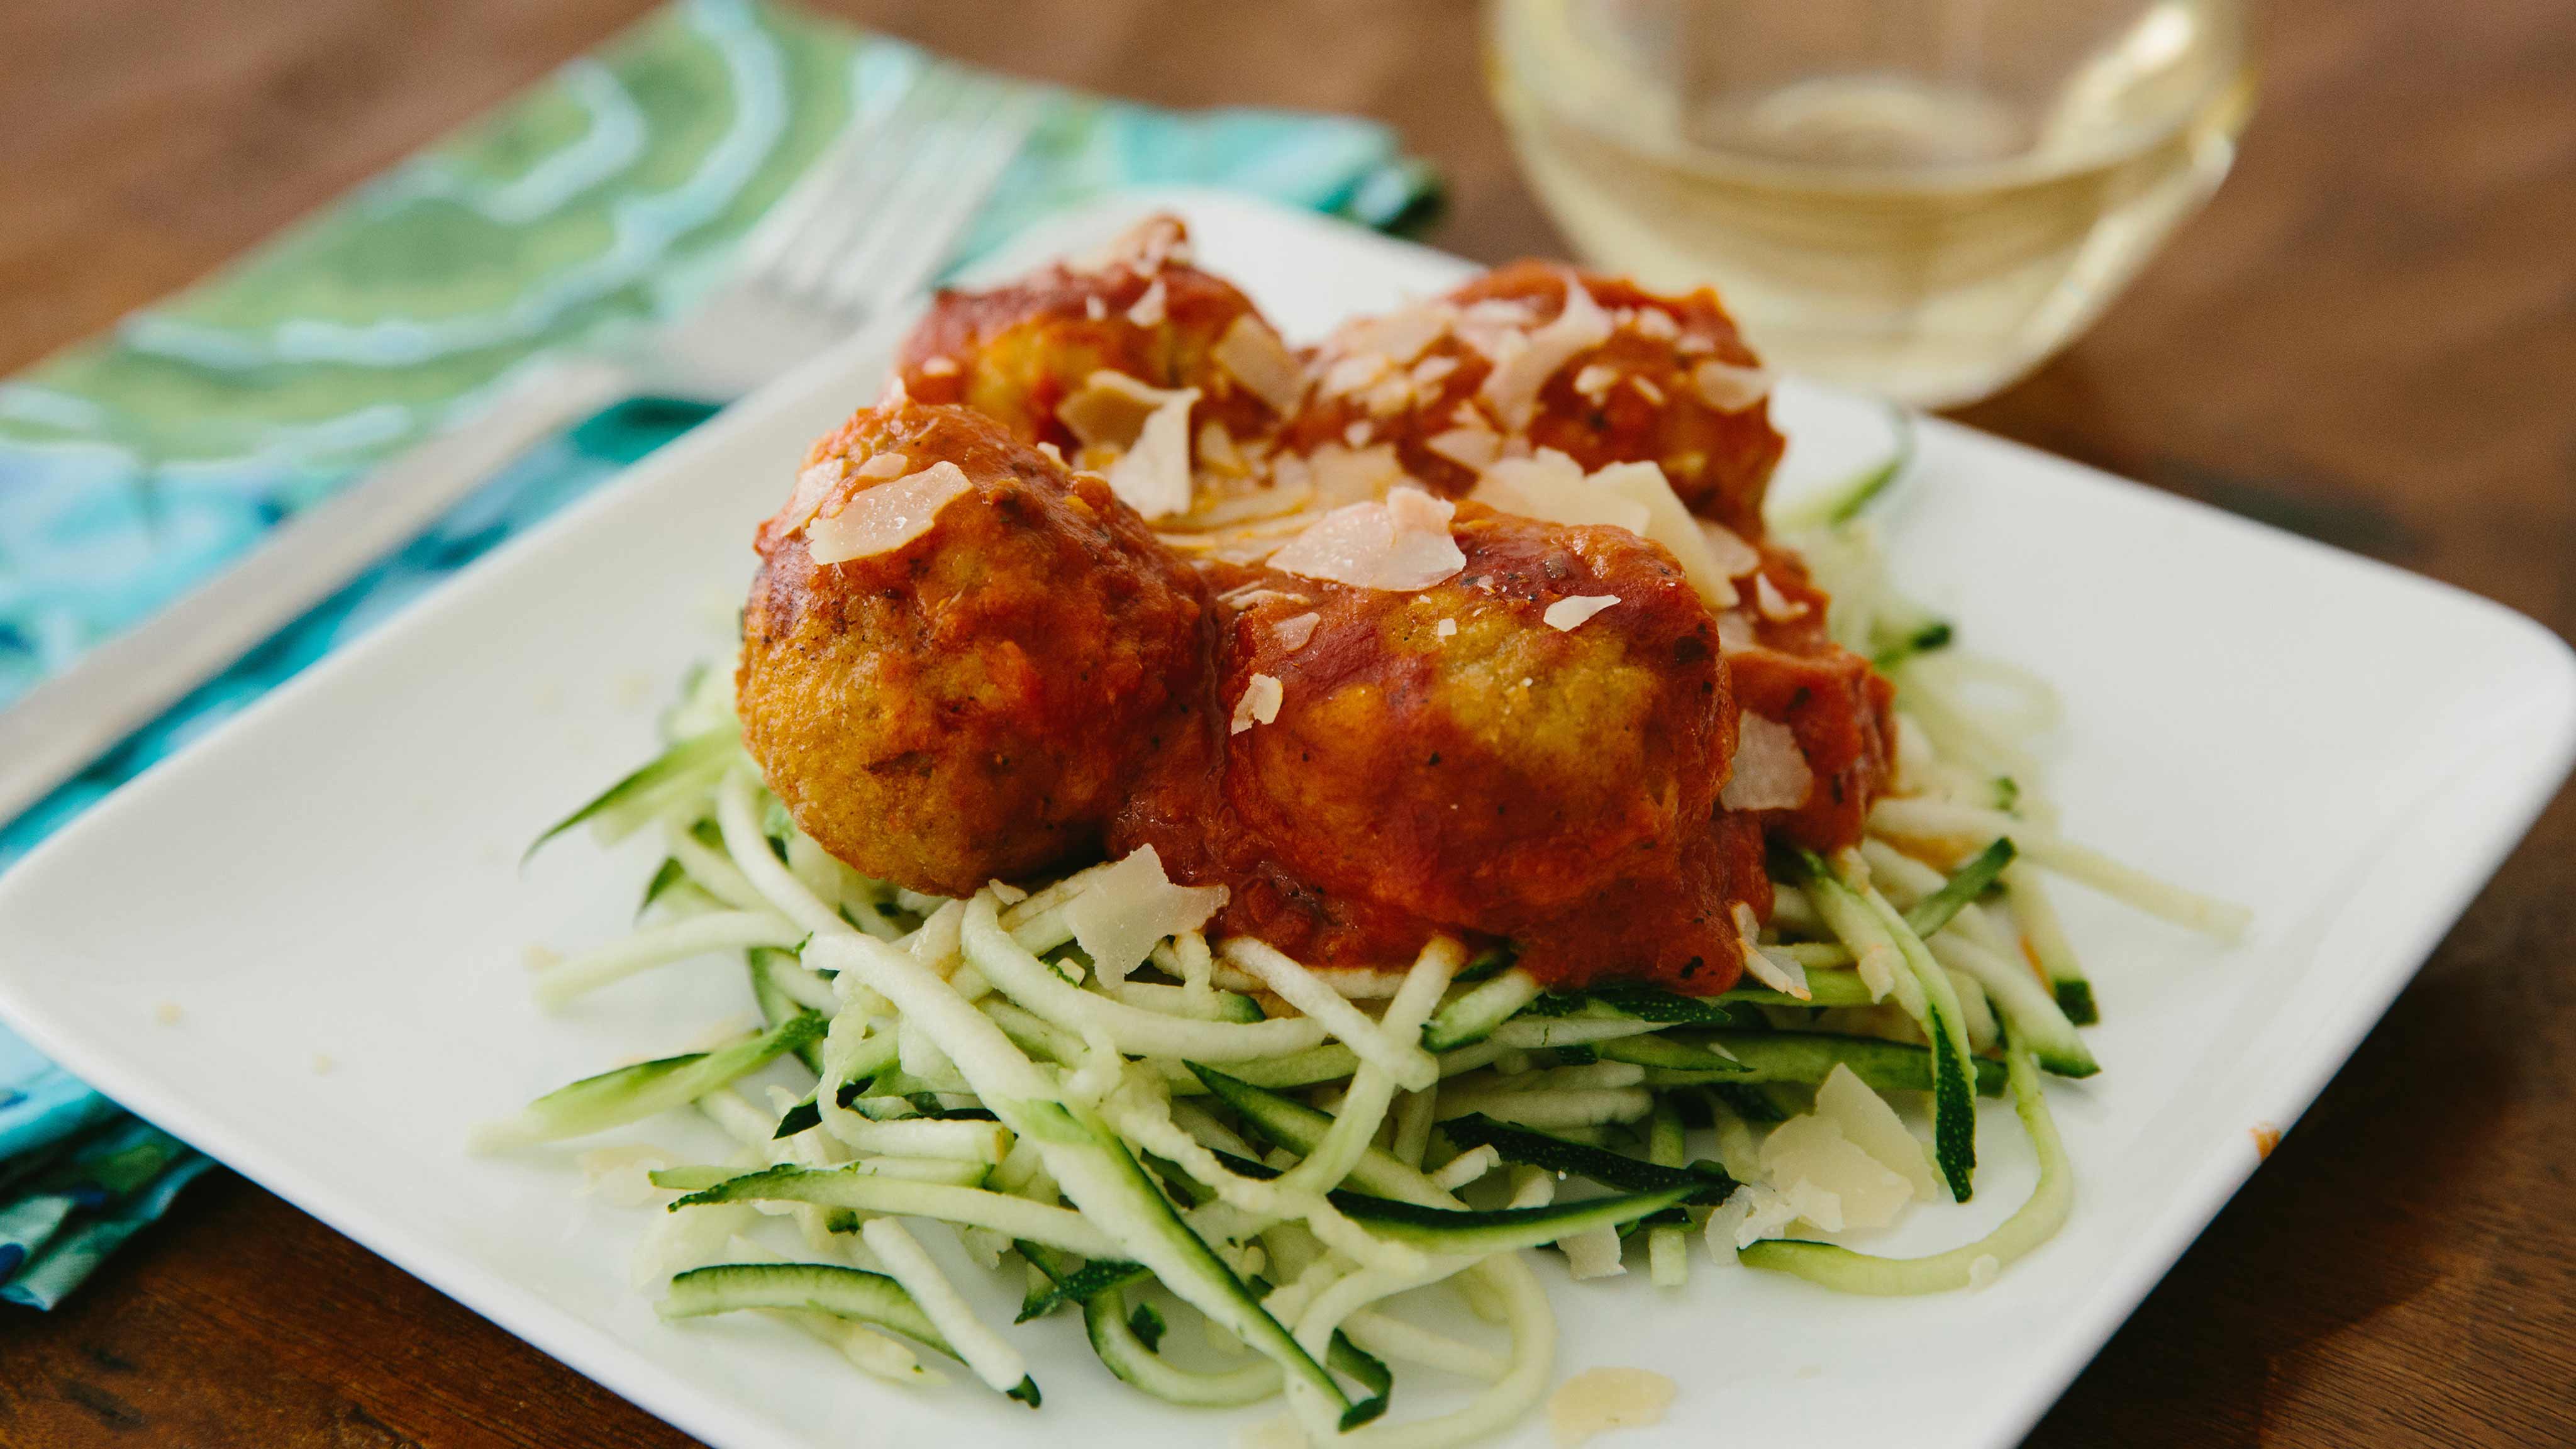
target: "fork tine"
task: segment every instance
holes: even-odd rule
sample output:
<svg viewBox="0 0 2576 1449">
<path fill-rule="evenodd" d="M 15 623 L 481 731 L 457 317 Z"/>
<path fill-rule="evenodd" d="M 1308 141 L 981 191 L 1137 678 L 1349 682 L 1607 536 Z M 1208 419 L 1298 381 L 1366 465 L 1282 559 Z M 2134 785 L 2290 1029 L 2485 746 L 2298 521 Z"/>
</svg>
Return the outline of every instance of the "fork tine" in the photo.
<svg viewBox="0 0 2576 1449">
<path fill-rule="evenodd" d="M 873 246 L 852 253 L 833 273 L 827 284 L 831 300 L 844 315 L 869 316 L 929 283 L 949 256 L 958 237 L 976 215 L 1034 128 L 1041 105 L 1038 96 L 1015 88 L 1004 92 L 970 132 L 959 137 L 939 165 L 928 169 L 931 195 L 899 212 L 905 224 L 880 229 Z"/>
<path fill-rule="evenodd" d="M 971 79 L 959 87 L 953 104 L 902 161 L 902 171 L 889 183 L 879 208 L 886 224 L 872 227 L 832 259 L 832 267 L 816 280 L 816 290 L 834 300 L 850 291 L 843 278 L 866 274 L 901 233 L 911 228 L 938 194 L 960 156 L 977 142 L 1004 94 L 997 87 Z"/>
<path fill-rule="evenodd" d="M 815 231 L 828 230 L 847 210 L 838 200 L 862 185 L 881 136 L 906 107 L 920 104 L 925 65 L 918 57 L 900 51 L 881 62 L 864 61 L 854 83 L 851 116 L 811 169 L 757 226 L 734 265 L 737 278 L 770 273 L 802 253 Z"/>
<path fill-rule="evenodd" d="M 759 272 L 762 283 L 799 300 L 816 296 L 835 262 L 879 226 L 889 190 L 901 179 L 905 159 L 957 104 L 954 69 L 936 64 L 919 74 L 881 119 L 857 135 L 852 167 L 817 191 L 814 213 L 773 261 Z"/>
</svg>

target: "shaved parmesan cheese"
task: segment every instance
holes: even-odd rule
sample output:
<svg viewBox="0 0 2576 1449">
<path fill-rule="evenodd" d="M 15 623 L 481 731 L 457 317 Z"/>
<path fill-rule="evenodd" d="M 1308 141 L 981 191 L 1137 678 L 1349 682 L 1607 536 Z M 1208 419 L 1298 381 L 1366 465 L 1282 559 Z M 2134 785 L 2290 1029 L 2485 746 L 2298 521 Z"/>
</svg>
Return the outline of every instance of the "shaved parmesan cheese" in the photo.
<svg viewBox="0 0 2576 1449">
<path fill-rule="evenodd" d="M 1738 951 L 1747 973 L 1768 987 L 1802 1001 L 1813 998 L 1803 964 L 1785 954 L 1774 955 L 1759 944 L 1759 922 L 1749 904 L 1738 900 L 1731 906 L 1730 919 L 1736 930 Z"/>
<path fill-rule="evenodd" d="M 1211 352 L 1214 361 L 1279 414 L 1293 411 L 1306 393 L 1306 381 L 1300 364 L 1274 331 L 1258 317 L 1247 312 L 1236 317 Z"/>
<path fill-rule="evenodd" d="M 1662 1374 L 1638 1368 L 1595 1368 L 1573 1376 L 1549 1398 L 1549 1423 L 1557 1449 L 1573 1449 L 1597 1435 L 1618 1428 L 1647 1426 L 1662 1423 L 1678 1390 L 1673 1380 Z"/>
<path fill-rule="evenodd" d="M 1197 457 L 1200 464 L 1209 470 L 1231 476 L 1247 476 L 1249 469 L 1231 436 L 1222 424 L 1211 420 L 1201 425 L 1197 437 Z"/>
<path fill-rule="evenodd" d="M 1473 427 L 1455 427 L 1433 435 L 1424 441 L 1424 447 L 1434 454 L 1474 471 L 1483 471 L 1499 456 L 1500 435 L 1480 425 Z"/>
<path fill-rule="evenodd" d="M 1727 609 L 1716 614 L 1716 623 L 1722 654 L 1732 654 L 1757 647 L 1757 640 L 1751 620 L 1741 609 Z"/>
<path fill-rule="evenodd" d="M 960 370 L 960 365 L 955 359 L 944 356 L 935 356 L 922 362 L 918 369 L 924 376 L 935 377 L 955 376 Z"/>
<path fill-rule="evenodd" d="M 1500 511 L 1552 522 L 1620 527 L 1644 537 L 1652 517 L 1647 504 L 1625 494 L 1593 485 L 1570 456 L 1549 448 L 1529 458 L 1499 460 L 1484 470 L 1470 498 Z"/>
<path fill-rule="evenodd" d="M 1383 501 L 1350 504 L 1327 513 L 1270 556 L 1270 567 L 1284 572 L 1361 587 L 1395 591 L 1420 591 L 1458 574 L 1466 559 L 1448 530 L 1454 506 L 1414 488 L 1394 488 Z"/>
<path fill-rule="evenodd" d="M 1812 792 L 1815 779 L 1791 727 L 1748 712 L 1741 716 L 1732 772 L 1719 798 L 1724 808 L 1745 811 L 1802 808 Z"/>
<path fill-rule="evenodd" d="M 1159 326 L 1166 318 L 1166 290 L 1164 280 L 1156 275 L 1145 291 L 1127 311 L 1127 319 L 1136 326 L 1148 328 Z"/>
<path fill-rule="evenodd" d="M 1310 640 L 1321 621 L 1321 614 L 1310 611 L 1277 622 L 1272 628 L 1281 650 L 1292 652 L 1303 648 Z"/>
<path fill-rule="evenodd" d="M 1571 1276 L 1577 1280 L 1622 1275 L 1626 1272 L 1621 1257 L 1621 1245 L 1616 1225 L 1605 1223 L 1558 1240 L 1556 1244 L 1566 1255 Z"/>
<path fill-rule="evenodd" d="M 1692 372 L 1692 380 L 1701 397 L 1713 407 L 1725 412 L 1743 411 L 1763 402 L 1771 392 L 1772 376 L 1766 368 L 1740 366 L 1712 359 L 1697 363 Z"/>
<path fill-rule="evenodd" d="M 1249 609 L 1261 603 L 1273 601 L 1303 605 L 1311 601 L 1306 596 L 1277 590 L 1257 582 L 1239 587 L 1219 596 L 1222 601 L 1239 609 Z"/>
<path fill-rule="evenodd" d="M 1255 724 L 1268 724 L 1275 720 L 1284 696 L 1284 688 L 1279 680 L 1266 674 L 1256 674 L 1251 677 L 1243 694 L 1237 701 L 1230 722 L 1230 733 L 1239 734 L 1251 729 Z"/>
<path fill-rule="evenodd" d="M 1389 372 L 1377 383 L 1369 389 L 1364 401 L 1369 412 L 1376 417 L 1390 417 L 1412 406 L 1415 387 L 1412 377 L 1408 372 L 1396 370 Z"/>
<path fill-rule="evenodd" d="M 1343 437 L 1346 445 L 1353 450 L 1359 450 L 1367 446 L 1373 434 L 1373 425 L 1366 419 L 1358 419 L 1346 426 L 1343 432 Z"/>
<path fill-rule="evenodd" d="M 972 483 L 955 463 L 943 460 L 920 472 L 855 493 L 837 513 L 813 519 L 806 527 L 807 548 L 813 564 L 837 564 L 890 552 L 924 536 L 947 505 L 972 490 Z"/>
<path fill-rule="evenodd" d="M 1634 315 L 1632 323 L 1634 330 L 1643 336 L 1661 340 L 1670 340 L 1679 335 L 1679 325 L 1670 314 L 1658 308 L 1639 308 Z"/>
<path fill-rule="evenodd" d="M 1193 255 L 1183 221 L 1171 214 L 1158 214 L 1145 218 L 1092 252 L 1068 259 L 1062 264 L 1065 270 L 1077 274 L 1096 274 L 1123 268 L 1145 273 L 1159 272 L 1167 261 L 1187 264 Z"/>
<path fill-rule="evenodd" d="M 1838 1062 L 1816 1093 L 1814 1113 L 1835 1122 L 1844 1137 L 1875 1160 L 1908 1181 L 1915 1196 L 1930 1202 L 1946 1197 L 1919 1140 L 1908 1130 L 1893 1108 L 1846 1065 Z"/>
<path fill-rule="evenodd" d="M 854 469 L 851 475 L 857 478 L 878 481 L 902 477 L 912 471 L 908 458 L 901 453 L 878 453 Z"/>
<path fill-rule="evenodd" d="M 839 484 L 849 476 L 851 470 L 847 458 L 835 456 L 809 467 L 799 474 L 784 513 L 784 534 L 792 534 L 813 518 Z"/>
<path fill-rule="evenodd" d="M 1617 595 L 1571 596 L 1555 601 L 1543 612 L 1542 619 L 1546 625 L 1561 632 L 1570 632 L 1596 615 L 1620 602 Z"/>
<path fill-rule="evenodd" d="M 1579 370 L 1573 382 L 1574 390 L 1597 404 L 1601 402 L 1609 390 L 1618 380 L 1619 375 L 1615 369 L 1605 364 L 1591 363 Z"/>
<path fill-rule="evenodd" d="M 1698 526 L 1708 545 L 1713 563 L 1718 570 L 1730 579 L 1738 578 L 1759 568 L 1763 562 L 1760 551 L 1732 530 L 1719 523 L 1702 520 Z"/>
<path fill-rule="evenodd" d="M 1728 1256 L 1720 1251 L 1720 1242 L 1729 1242 L 1738 1250 L 1764 1239 L 1782 1236 L 1801 1215 L 1796 1205 L 1784 1194 L 1761 1181 L 1748 1179 L 1710 1216 L 1706 1231 L 1711 1255 L 1725 1262 Z"/>
<path fill-rule="evenodd" d="M 1629 385 L 1651 404 L 1661 406 L 1666 402 L 1667 396 L 1662 388 L 1643 374 L 1630 374 L 1628 378 Z"/>
<path fill-rule="evenodd" d="M 1429 389 L 1455 370 L 1459 360 L 1453 356 L 1442 355 L 1423 359 L 1412 368 L 1410 376 L 1417 389 Z"/>
<path fill-rule="evenodd" d="M 1777 1125 L 1763 1141 L 1758 1157 L 1768 1181 L 1798 1205 L 1801 1216 L 1827 1231 L 1885 1227 L 1914 1194 L 1908 1179 L 1882 1165 L 1845 1137 L 1835 1120 L 1808 1113 Z M 1829 1223 L 1819 1212 L 1840 1219 Z"/>
<path fill-rule="evenodd" d="M 1197 397 L 1195 389 L 1161 389 L 1129 374 L 1110 369 L 1098 369 L 1089 375 L 1081 388 L 1068 395 L 1057 407 L 1056 414 L 1083 447 L 1124 450 L 1135 447 L 1150 417 L 1177 399 Z"/>
<path fill-rule="evenodd" d="M 1612 331 L 1609 319 L 1577 276 L 1569 272 L 1564 278 L 1565 302 L 1557 317 L 1541 327 L 1523 334 L 1505 334 L 1493 368 L 1480 387 L 1480 394 L 1500 417 L 1516 428 L 1525 427 L 1535 411 L 1540 389 L 1566 362 L 1608 340 Z"/>
<path fill-rule="evenodd" d="M 1087 319 L 1093 321 L 1105 320 L 1107 313 L 1107 308 L 1103 299 L 1096 294 L 1085 297 L 1085 310 Z"/>
<path fill-rule="evenodd" d="M 1197 389 L 1182 389 L 1153 411 L 1146 419 L 1134 443 L 1111 467 L 1106 477 L 1111 491 L 1148 520 L 1187 513 L 1193 497 L 1189 413 L 1199 395 Z"/>
<path fill-rule="evenodd" d="M 1435 637 L 1445 639 L 1455 636 L 1458 631 L 1458 627 L 1455 618 L 1444 618 L 1439 620 L 1434 629 Z"/>
<path fill-rule="evenodd" d="M 1036 450 L 1059 467 L 1069 466 L 1060 449 L 1054 442 L 1042 440 L 1036 444 Z"/>
<path fill-rule="evenodd" d="M 1341 357 L 1326 368 L 1318 388 L 1325 397 L 1336 397 L 1358 392 L 1371 386 L 1388 373 L 1393 366 L 1382 354 L 1360 353 Z"/>
<path fill-rule="evenodd" d="M 1458 314 L 1454 305 L 1433 300 L 1420 302 L 1343 326 L 1334 337 L 1336 349 L 1347 354 L 1377 353 L 1395 365 L 1409 364 L 1430 344 L 1449 331 Z"/>
<path fill-rule="evenodd" d="M 1062 908 L 1065 922 L 1103 980 L 1123 980 L 1165 938 L 1200 929 L 1225 903 L 1229 892 L 1223 886 L 1191 887 L 1171 883 L 1154 847 L 1149 844 L 1088 875 L 1086 887 Z"/>
<path fill-rule="evenodd" d="M 1335 443 L 1317 449 L 1304 460 L 1305 480 L 1312 493 L 1313 506 L 1331 508 L 1350 502 L 1379 500 L 1408 478 L 1392 445 L 1381 444 L 1355 451 Z M 1289 459 L 1282 459 L 1279 471 L 1285 479 Z"/>
<path fill-rule="evenodd" d="M 1703 531 L 1672 490 L 1659 465 L 1649 462 L 1613 464 L 1590 475 L 1592 485 L 1615 492 L 1645 505 L 1649 516 L 1642 535 L 1673 553 L 1685 576 L 1712 610 L 1732 608 L 1738 600 L 1738 592 L 1718 562 Z"/>
<path fill-rule="evenodd" d="M 1803 602 L 1792 602 L 1784 596 L 1767 573 L 1757 577 L 1755 587 L 1757 606 L 1764 617 L 1776 621 L 1787 621 L 1801 617 L 1809 612 L 1809 606 Z"/>
</svg>

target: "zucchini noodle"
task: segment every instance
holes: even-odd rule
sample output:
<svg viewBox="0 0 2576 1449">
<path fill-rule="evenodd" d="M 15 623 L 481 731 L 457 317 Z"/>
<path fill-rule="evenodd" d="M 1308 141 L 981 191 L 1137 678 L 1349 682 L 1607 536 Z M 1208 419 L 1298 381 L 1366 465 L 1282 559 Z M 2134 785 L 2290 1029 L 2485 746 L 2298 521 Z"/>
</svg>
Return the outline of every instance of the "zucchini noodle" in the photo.
<svg viewBox="0 0 2576 1449">
<path fill-rule="evenodd" d="M 1140 857 L 948 900 L 864 879 L 802 834 L 748 765 L 717 680 L 697 684 L 666 752 L 555 827 L 659 839 L 664 857 L 635 930 L 536 971 L 533 994 L 548 1009 L 667 964 L 739 957 L 763 1026 L 707 1051 L 623 1066 L 563 1087 L 477 1134 L 479 1150 L 521 1149 L 607 1131 L 693 1104 L 735 1144 L 725 1162 L 661 1167 L 633 1194 L 668 1206 L 633 1252 L 634 1273 L 671 1321 L 741 1310 L 785 1318 L 872 1375 L 927 1381 L 916 1348 L 958 1360 L 992 1390 L 1040 1403 L 1012 1332 L 978 1318 L 914 1233 L 942 1222 L 979 1263 L 1028 1278 L 1023 1317 L 1072 1310 L 1108 1372 L 1156 1399 L 1219 1408 L 1284 1399 L 1303 1440 L 1380 1449 L 1447 1449 L 1511 1429 L 1541 1401 L 1555 1372 L 1556 1330 L 1529 1253 L 1557 1253 L 1580 1278 L 1644 1267 L 1664 1292 L 1688 1292 L 1694 1231 L 1714 1256 L 1860 1295 L 1977 1287 L 2052 1236 L 2072 1209 L 2073 1181 L 2040 1081 L 2099 1070 L 2079 1030 L 2095 1018 L 2094 991 L 2046 891 L 2052 874 L 2225 940 L 2245 929 L 2244 910 L 2139 872 L 2061 835 L 2036 764 L 2060 710 L 2046 683 L 2007 665 L 1949 654 L 1949 629 L 1887 586 L 1863 518 L 1803 543 L 1834 597 L 1833 634 L 1879 659 L 1899 687 L 1900 791 L 1876 802 L 1861 846 L 1830 859 L 1784 851 L 1769 923 L 1743 937 L 1769 970 L 1709 999 L 1627 984 L 1570 992 L 1436 938 L 1404 969 L 1319 971 L 1260 940 L 1188 930 L 1088 953 L 1118 909 L 1117 881 L 1156 880 L 1160 862 Z M 1886 1260 L 1797 1236 L 1850 1207 L 1762 1134 L 1840 1103 L 1868 1105 L 1871 1151 L 1914 1151 L 1905 1191 L 1969 1197 L 1977 1158 L 1975 1098 L 2007 1091 L 2041 1164 L 2033 1196 L 1986 1238 L 1917 1260 Z M 1380 1417 L 1400 1376 L 1379 1359 L 1472 1384 L 1464 1405 L 1406 1420 Z M 1184 1315 L 1231 1366 L 1195 1369 L 1163 1352 L 1164 1314 Z M 1413 1320 L 1459 1301 L 1510 1335 L 1501 1349 Z M 1937 1177 L 1925 1175 L 1920 1135 L 1869 1094 L 1928 1106 Z"/>
</svg>

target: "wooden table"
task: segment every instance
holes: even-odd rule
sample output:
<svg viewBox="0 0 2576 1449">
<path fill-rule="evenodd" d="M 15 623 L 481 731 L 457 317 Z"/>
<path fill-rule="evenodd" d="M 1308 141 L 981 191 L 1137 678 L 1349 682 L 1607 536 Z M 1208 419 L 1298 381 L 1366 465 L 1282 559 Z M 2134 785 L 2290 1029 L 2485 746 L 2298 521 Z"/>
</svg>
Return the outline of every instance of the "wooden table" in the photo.
<svg viewBox="0 0 2576 1449">
<path fill-rule="evenodd" d="M 2034 379 L 1963 414 L 1976 425 L 2389 559 L 2576 631 L 2576 20 L 2562 0 L 2428 7 L 2406 0 L 2282 0 L 2268 14 L 2265 101 L 2227 188 L 2088 336 Z M 2046 1446 L 2576 1444 L 2576 971 L 2576 808 L 2562 795 L 2342 1076 L 2032 1437 Z M 106 0 L 20 4 L 0 10 L 0 368 L 15 367 L 188 280 L 509 93 L 641 11 L 641 0 L 465 0 L 432 9 L 385 0 Z M 670 1445 L 683 1438 L 257 1188 L 218 1174 L 53 1315 L 0 1308 L 0 1444 L 35 1446 Z M 1365 112 L 1394 123 L 1451 178 L 1452 207 L 1431 240 L 1481 259 L 1559 250 L 1482 99 L 1467 0 L 1210 6 L 1198 0 L 893 0 L 845 5 L 857 17 L 984 63 L 1174 104 L 1253 102 Z"/>
</svg>

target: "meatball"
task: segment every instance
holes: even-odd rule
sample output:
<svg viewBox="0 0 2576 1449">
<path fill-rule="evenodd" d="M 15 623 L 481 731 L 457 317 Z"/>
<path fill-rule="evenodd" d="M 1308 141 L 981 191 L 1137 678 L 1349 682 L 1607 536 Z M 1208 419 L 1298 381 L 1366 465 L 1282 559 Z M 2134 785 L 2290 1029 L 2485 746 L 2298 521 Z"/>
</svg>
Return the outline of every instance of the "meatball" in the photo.
<svg viewBox="0 0 2576 1449">
<path fill-rule="evenodd" d="M 1590 470 L 1620 462 L 1655 462 L 1690 510 L 1752 539 L 1761 536 L 1763 493 L 1785 445 L 1767 415 L 1767 377 L 1711 290 L 1661 297 L 1630 282 L 1526 260 L 1491 271 L 1439 299 L 1341 328 L 1308 360 L 1317 391 L 1283 439 L 1283 449 L 1309 455 L 1325 449 L 1391 445 L 1402 470 L 1444 496 L 1464 496 L 1496 453 L 1553 448 Z"/>
<path fill-rule="evenodd" d="M 1024 443 L 1050 443 L 1071 456 L 1098 440 L 1066 418 L 1063 408 L 1101 370 L 1120 373 L 1158 389 L 1196 388 L 1200 395 L 1192 408 L 1193 438 L 1213 422 L 1238 444 L 1268 440 L 1304 391 L 1296 361 L 1247 297 L 1229 283 L 1189 265 L 1186 231 L 1177 219 L 1157 216 L 1091 263 L 1054 265 L 1021 280 L 984 292 L 941 291 L 900 352 L 897 366 L 906 391 L 924 402 L 964 404 L 999 421 Z"/>
<path fill-rule="evenodd" d="M 1739 968 L 1730 903 L 1750 899 L 1768 913 L 1758 848 L 1713 823 L 1713 801 L 1734 745 L 1735 711 L 1712 617 L 1668 554 L 1622 529 L 1544 523 L 1464 504 L 1449 527 L 1466 565 L 1452 577 L 1417 591 L 1362 588 L 1270 571 L 1248 576 L 1226 594 L 1237 607 L 1220 639 L 1216 802 L 1188 803 L 1190 763 L 1174 763 L 1113 831 L 1113 849 L 1151 843 L 1195 878 L 1224 878 L 1235 890 L 1221 924 L 1330 965 L 1399 965 L 1410 948 L 1438 929 L 1514 940 L 1530 970 L 1568 985 L 1602 975 L 1668 980 L 1690 991 L 1722 991 Z"/>
<path fill-rule="evenodd" d="M 1893 685 L 1865 658 L 1833 642 L 1826 630 L 1829 595 L 1815 585 L 1796 554 L 1766 545 L 1759 576 L 1747 582 L 1747 603 L 1721 622 L 1734 689 L 1744 715 L 1788 727 L 1813 779 L 1805 802 L 1797 807 L 1757 811 L 1769 831 L 1800 845 L 1829 852 L 1860 841 L 1871 805 L 1887 786 L 1893 768 Z"/>
<path fill-rule="evenodd" d="M 897 400 L 861 412 L 813 448 L 794 500 L 758 532 L 761 565 L 744 616 L 738 695 L 747 748 L 802 830 L 855 870 L 920 891 L 954 896 L 1091 857 L 1141 761 L 1186 726 L 1203 690 L 1210 617 L 1203 586 L 1094 475 L 1073 473 L 976 411 Z M 814 555 L 847 553 L 852 520 L 875 520 L 874 551 L 818 565 Z"/>
</svg>

